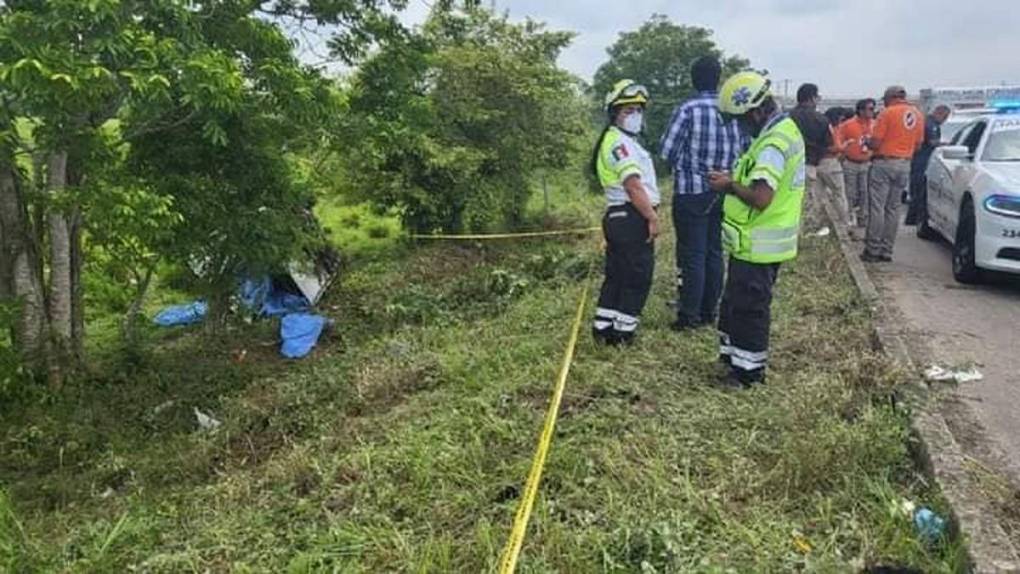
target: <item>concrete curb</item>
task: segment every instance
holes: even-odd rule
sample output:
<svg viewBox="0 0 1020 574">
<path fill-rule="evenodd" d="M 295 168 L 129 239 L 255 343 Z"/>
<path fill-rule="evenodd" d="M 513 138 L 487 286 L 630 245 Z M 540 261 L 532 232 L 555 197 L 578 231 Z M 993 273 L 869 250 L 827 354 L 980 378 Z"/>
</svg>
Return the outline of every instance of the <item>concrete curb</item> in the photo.
<svg viewBox="0 0 1020 574">
<path fill-rule="evenodd" d="M 920 443 L 918 462 L 935 481 L 951 506 L 953 530 L 965 538 L 967 555 L 971 571 L 980 574 L 1020 574 L 1020 558 L 995 515 L 990 503 L 979 494 L 979 489 L 964 464 L 965 457 L 924 382 L 914 378 L 905 397 L 912 416 L 912 429 Z M 835 230 L 841 249 L 857 288 L 874 313 L 876 323 L 874 335 L 877 347 L 910 373 L 918 372 L 905 343 L 893 322 L 893 315 L 879 295 L 878 290 L 860 259 L 847 228 L 834 205 L 827 197 L 822 203 L 830 224 Z"/>
</svg>

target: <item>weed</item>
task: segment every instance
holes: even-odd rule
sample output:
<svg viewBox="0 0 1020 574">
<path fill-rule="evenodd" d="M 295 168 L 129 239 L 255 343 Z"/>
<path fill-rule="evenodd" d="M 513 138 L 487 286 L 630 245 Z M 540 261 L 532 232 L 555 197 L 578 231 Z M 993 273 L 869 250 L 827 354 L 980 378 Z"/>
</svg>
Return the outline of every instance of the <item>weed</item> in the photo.
<svg viewBox="0 0 1020 574">
<path fill-rule="evenodd" d="M 384 259 L 360 258 L 321 306 L 341 325 L 342 338 L 305 362 L 287 363 L 276 358 L 273 329 L 235 329 L 218 336 L 198 332 L 169 338 L 127 375 L 111 361 L 93 379 L 70 386 L 68 398 L 24 406 L 2 424 L 0 476 L 13 502 L 0 502 L 0 534 L 11 531 L 12 506 L 24 532 L 0 550 L 41 571 L 478 572 L 494 568 L 511 524 L 583 279 L 601 259 L 592 239 L 562 238 L 555 241 L 425 246 Z M 906 498 L 944 510 L 944 503 L 910 463 L 906 416 L 891 406 L 903 376 L 871 348 L 869 313 L 856 294 L 832 240 L 811 239 L 797 262 L 783 266 L 774 311 L 772 372 L 767 387 L 734 396 L 711 387 L 717 343 L 709 331 L 678 335 L 668 330 L 670 312 L 662 302 L 673 297 L 670 248 L 659 245 L 659 272 L 636 345 L 620 351 L 581 340 L 521 561 L 522 572 L 724 572 L 849 571 L 889 563 L 931 572 L 951 572 L 961 564 L 960 544 L 944 542 L 930 548 L 916 538 L 911 521 L 894 510 Z M 214 434 L 198 431 L 191 410 L 213 412 L 224 424 Z"/>
</svg>

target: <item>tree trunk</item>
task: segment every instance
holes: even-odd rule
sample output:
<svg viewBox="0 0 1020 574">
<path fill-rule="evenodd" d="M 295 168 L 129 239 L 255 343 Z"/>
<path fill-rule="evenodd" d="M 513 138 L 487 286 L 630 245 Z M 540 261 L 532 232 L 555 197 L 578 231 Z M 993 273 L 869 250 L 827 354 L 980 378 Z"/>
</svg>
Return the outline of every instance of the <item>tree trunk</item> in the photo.
<svg viewBox="0 0 1020 574">
<path fill-rule="evenodd" d="M 38 373 L 42 372 L 47 350 L 47 321 L 39 251 L 33 240 L 32 230 L 27 220 L 27 210 L 18 183 L 12 158 L 0 158 L 0 218 L 2 222 L 4 251 L 0 253 L 7 268 L 7 279 L 6 294 L 20 304 L 18 317 L 13 328 L 13 341 L 26 366 Z"/>
<path fill-rule="evenodd" d="M 48 215 L 48 224 L 50 244 L 49 316 L 53 347 L 51 370 L 51 384 L 56 387 L 60 385 L 73 348 L 72 341 L 73 325 L 72 302 L 73 296 L 70 217 L 60 209 L 51 208 Z M 55 195 L 63 191 L 66 186 L 67 177 L 67 152 L 58 151 L 50 155 L 48 162 L 46 190 L 49 194 Z"/>
<path fill-rule="evenodd" d="M 123 326 L 123 336 L 129 347 L 134 348 L 138 347 L 140 342 L 139 325 L 139 321 L 142 317 L 142 311 L 144 304 L 145 298 L 155 271 L 155 265 L 148 267 L 142 277 L 136 276 L 136 288 L 135 295 L 126 314 Z"/>
<path fill-rule="evenodd" d="M 72 295 L 71 299 L 72 309 L 72 344 L 71 349 L 76 367 L 82 367 L 85 363 L 85 318 L 83 273 L 84 259 L 85 255 L 82 244 L 83 216 L 80 207 L 76 204 L 69 218 L 70 232 Z M 72 156 L 68 160 L 67 184 L 77 189 L 83 185 L 85 178 L 83 171 L 83 163 L 80 157 Z"/>
<path fill-rule="evenodd" d="M 0 214 L 0 304 L 7 303 L 14 300 L 13 289 L 13 275 L 11 249 L 8 244 L 7 232 L 5 230 L 5 217 Z M 0 194 L 6 193 L 0 190 Z"/>
</svg>

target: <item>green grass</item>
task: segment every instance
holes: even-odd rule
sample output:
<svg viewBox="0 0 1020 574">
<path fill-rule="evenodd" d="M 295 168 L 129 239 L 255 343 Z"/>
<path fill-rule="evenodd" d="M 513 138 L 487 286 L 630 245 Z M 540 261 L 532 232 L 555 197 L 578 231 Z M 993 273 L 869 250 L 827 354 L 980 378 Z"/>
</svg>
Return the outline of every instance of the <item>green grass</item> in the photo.
<svg viewBox="0 0 1020 574">
<path fill-rule="evenodd" d="M 371 258 L 392 253 L 393 249 L 403 234 L 398 217 L 375 214 L 366 204 L 345 205 L 332 201 L 323 201 L 316 205 L 316 215 L 329 234 L 330 238 L 346 257 L 359 258 Z"/>
<path fill-rule="evenodd" d="M 506 539 L 588 267 L 601 260 L 593 238 L 517 243 L 436 244 L 360 260 L 322 306 L 339 325 L 309 360 L 293 363 L 277 358 L 273 327 L 235 325 L 224 337 L 177 333 L 130 370 L 107 370 L 72 385 L 62 397 L 2 410 L 0 450 L 0 564 L 13 571 L 148 572 L 475 572 L 492 570 Z M 768 387 L 742 394 L 728 394 L 711 387 L 716 350 L 712 332 L 681 336 L 669 332 L 672 260 L 668 236 L 659 246 L 657 278 L 637 345 L 624 350 L 602 349 L 582 337 L 519 569 L 523 572 L 842 572 L 876 564 L 910 565 L 926 572 L 954 572 L 963 554 L 956 543 L 925 546 L 895 509 L 904 498 L 944 511 L 943 502 L 911 464 L 907 419 L 890 404 L 901 375 L 871 349 L 868 318 L 831 239 L 805 238 L 802 258 L 782 270 L 774 316 L 774 361 Z M 196 431 L 192 407 L 214 414 L 225 423 L 215 434 Z"/>
</svg>

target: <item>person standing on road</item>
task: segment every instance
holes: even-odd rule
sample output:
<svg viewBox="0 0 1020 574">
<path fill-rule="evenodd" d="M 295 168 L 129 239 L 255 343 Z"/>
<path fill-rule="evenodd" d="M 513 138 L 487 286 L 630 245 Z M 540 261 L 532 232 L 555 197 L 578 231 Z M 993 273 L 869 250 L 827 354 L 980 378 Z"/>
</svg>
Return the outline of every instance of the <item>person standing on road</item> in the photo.
<svg viewBox="0 0 1020 574">
<path fill-rule="evenodd" d="M 605 277 L 601 290 L 593 326 L 593 334 L 597 342 L 615 345 L 631 342 L 635 335 L 641 313 L 650 291 L 654 268 L 654 241 L 659 233 L 659 222 L 656 210 L 660 200 L 652 156 L 636 140 L 643 127 L 643 112 L 650 99 L 647 89 L 631 80 L 622 80 L 616 83 L 604 100 L 609 122 L 593 150 L 592 169 L 605 192 L 608 206 L 602 223 L 606 244 Z"/>
<path fill-rule="evenodd" d="M 925 127 L 924 117 L 916 107 L 906 101 L 906 90 L 901 86 L 892 86 L 887 89 L 883 97 L 885 108 L 877 119 L 869 145 L 874 151 L 869 181 L 869 206 L 870 210 L 864 251 L 860 257 L 866 262 L 891 261 L 899 224 L 899 208 L 902 196 L 909 186 L 911 159 L 922 143 Z"/>
<path fill-rule="evenodd" d="M 809 200 L 814 201 L 818 198 L 820 188 L 817 170 L 821 161 L 832 142 L 832 138 L 827 118 L 816 109 L 821 99 L 818 86 L 811 83 L 807 83 L 800 86 L 797 91 L 797 106 L 790 112 L 789 116 L 797 125 L 803 137 L 806 147 L 807 193 Z"/>
<path fill-rule="evenodd" d="M 709 180 L 712 190 L 725 194 L 723 210 L 723 242 L 730 255 L 729 270 L 720 312 L 720 361 L 730 369 L 722 384 L 728 388 L 745 388 L 765 381 L 768 356 L 772 293 L 781 263 L 796 258 L 806 177 L 804 140 L 795 122 L 780 112 L 771 92 L 769 80 L 754 72 L 741 72 L 729 78 L 720 89 L 719 108 L 725 115 L 737 118 L 743 130 L 754 138 L 748 150 L 738 161 L 732 173 L 710 172 Z"/>
<path fill-rule="evenodd" d="M 840 160 L 848 144 L 839 137 L 837 129 L 843 116 L 843 108 L 834 107 L 826 110 L 824 114 L 829 123 L 831 144 L 820 161 L 817 172 L 820 189 L 824 189 L 831 198 L 847 224 L 852 226 L 851 214 L 846 197 L 844 175 L 842 164 Z"/>
<path fill-rule="evenodd" d="M 874 99 L 867 98 L 857 101 L 855 107 L 855 116 L 841 123 L 837 131 L 840 139 L 845 144 L 843 166 L 847 199 L 856 227 L 861 228 L 867 227 L 868 207 L 868 182 L 872 153 L 868 143 L 872 133 L 876 103 Z"/>
<path fill-rule="evenodd" d="M 741 152 L 743 138 L 736 121 L 725 121 L 719 113 L 717 92 L 722 68 L 717 58 L 705 55 L 692 64 L 691 75 L 697 95 L 678 106 L 661 141 L 661 155 L 673 169 L 674 193 L 672 213 L 676 236 L 677 297 L 677 319 L 672 328 L 679 331 L 714 323 L 722 287 L 723 267 L 721 240 L 721 200 L 709 188 L 707 174 L 713 170 L 730 170 Z"/>
<path fill-rule="evenodd" d="M 926 117 L 923 143 L 919 151 L 915 154 L 911 163 L 910 188 L 910 194 L 911 200 L 905 222 L 906 225 L 917 225 L 921 217 L 926 215 L 927 185 L 926 172 L 930 158 L 935 149 L 941 145 L 941 126 L 948 118 L 951 111 L 947 105 L 939 105 Z"/>
</svg>

